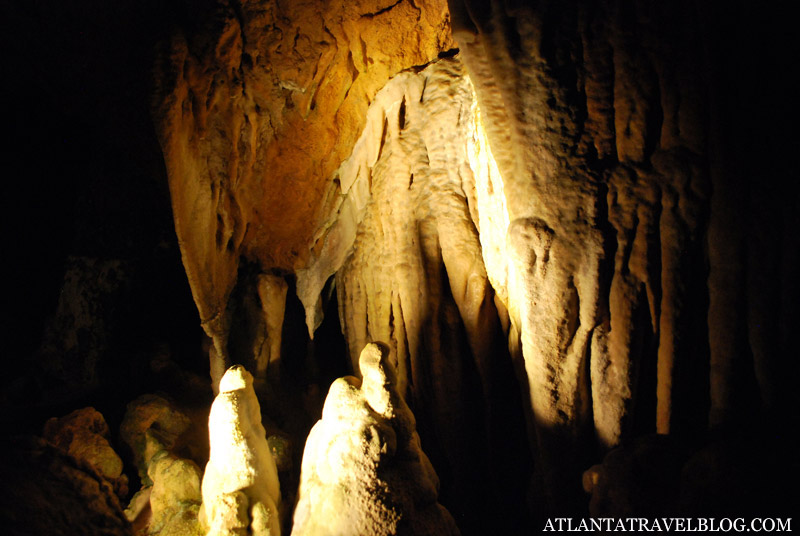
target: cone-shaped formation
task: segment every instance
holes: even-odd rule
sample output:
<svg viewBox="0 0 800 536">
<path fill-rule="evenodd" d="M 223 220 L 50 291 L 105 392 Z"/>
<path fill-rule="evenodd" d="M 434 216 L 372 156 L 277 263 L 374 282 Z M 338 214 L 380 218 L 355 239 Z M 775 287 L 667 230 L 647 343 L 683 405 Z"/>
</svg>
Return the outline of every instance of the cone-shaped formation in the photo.
<svg viewBox="0 0 800 536">
<path fill-rule="evenodd" d="M 219 384 L 219 393 L 212 405 L 209 418 L 210 456 L 202 482 L 202 493 L 203 503 L 200 514 L 200 520 L 208 535 L 220 536 L 246 533 L 261 536 L 280 536 L 279 508 L 281 499 L 276 465 L 267 443 L 265 430 L 261 423 L 260 407 L 254 391 L 252 375 L 239 364 L 228 369 Z"/>
<path fill-rule="evenodd" d="M 293 535 L 337 535 L 342 536 L 363 534 L 384 535 L 416 534 L 444 535 L 459 534 L 452 516 L 437 501 L 439 480 L 431 464 L 421 449 L 414 416 L 396 389 L 387 347 L 370 342 L 362 351 L 359 362 L 363 381 L 353 377 L 340 378 L 333 383 L 326 400 L 321 420 L 314 426 L 307 440 L 302 465 L 301 480 L 293 528 Z"/>
</svg>

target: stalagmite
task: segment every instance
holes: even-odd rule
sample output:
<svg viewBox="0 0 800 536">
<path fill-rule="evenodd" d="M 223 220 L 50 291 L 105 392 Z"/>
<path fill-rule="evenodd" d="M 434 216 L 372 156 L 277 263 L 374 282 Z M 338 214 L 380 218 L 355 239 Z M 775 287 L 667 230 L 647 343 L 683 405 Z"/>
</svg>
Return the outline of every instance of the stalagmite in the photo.
<svg viewBox="0 0 800 536">
<path fill-rule="evenodd" d="M 202 505 L 200 513 L 200 522 L 210 536 L 232 535 L 247 532 L 254 535 L 280 536 L 280 522 L 279 515 L 281 498 L 276 465 L 267 442 L 265 430 L 261 423 L 260 407 L 254 391 L 252 375 L 238 364 L 228 369 L 220 382 L 219 393 L 215 399 L 209 416 L 210 456 L 202 481 Z"/>
<path fill-rule="evenodd" d="M 301 470 L 301 480 L 292 534 L 297 536 L 418 535 L 454 535 L 459 533 L 451 516 L 437 501 L 438 479 L 430 461 L 421 449 L 413 415 L 396 388 L 393 368 L 389 359 L 389 350 L 385 345 L 370 343 L 362 351 L 359 362 L 363 381 L 353 377 L 340 378 L 333 383 L 325 403 L 322 418 L 313 428 L 306 443 Z"/>
</svg>

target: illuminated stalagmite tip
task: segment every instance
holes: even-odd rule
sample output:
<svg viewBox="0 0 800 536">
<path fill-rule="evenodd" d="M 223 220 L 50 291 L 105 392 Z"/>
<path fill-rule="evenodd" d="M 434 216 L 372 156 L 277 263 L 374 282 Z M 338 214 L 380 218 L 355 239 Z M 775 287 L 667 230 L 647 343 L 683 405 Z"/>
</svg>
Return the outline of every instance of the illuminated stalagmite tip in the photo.
<svg viewBox="0 0 800 536">
<path fill-rule="evenodd" d="M 243 366 L 237 365 L 228 369 L 220 381 L 219 392 L 212 405 L 209 417 L 210 457 L 203 477 L 202 488 L 203 503 L 200 514 L 200 521 L 209 536 L 244 533 L 261 536 L 280 536 L 279 510 L 281 498 L 276 465 L 267 442 L 265 430 L 261 423 L 261 410 L 253 388 L 253 377 Z"/>
</svg>

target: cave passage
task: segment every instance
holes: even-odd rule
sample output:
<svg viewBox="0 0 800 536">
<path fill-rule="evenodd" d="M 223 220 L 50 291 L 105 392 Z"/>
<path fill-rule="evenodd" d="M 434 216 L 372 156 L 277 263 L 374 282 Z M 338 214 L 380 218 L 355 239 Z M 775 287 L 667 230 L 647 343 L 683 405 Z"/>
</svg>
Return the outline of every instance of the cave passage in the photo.
<svg viewBox="0 0 800 536">
<path fill-rule="evenodd" d="M 798 465 L 787 433 L 797 421 L 796 350 L 800 209 L 787 146 L 792 85 L 782 79 L 794 58 L 791 24 L 780 7 L 718 2 L 551 1 L 513 4 L 492 0 L 297 2 L 223 0 L 62 4 L 13 0 L 2 5 L 3 95 L 9 107 L 8 209 L 3 212 L 9 264 L 0 419 L 8 433 L 0 458 L 0 519 L 11 534 L 63 532 L 126 535 L 224 532 L 322 534 L 528 534 L 556 517 L 790 516 Z"/>
</svg>

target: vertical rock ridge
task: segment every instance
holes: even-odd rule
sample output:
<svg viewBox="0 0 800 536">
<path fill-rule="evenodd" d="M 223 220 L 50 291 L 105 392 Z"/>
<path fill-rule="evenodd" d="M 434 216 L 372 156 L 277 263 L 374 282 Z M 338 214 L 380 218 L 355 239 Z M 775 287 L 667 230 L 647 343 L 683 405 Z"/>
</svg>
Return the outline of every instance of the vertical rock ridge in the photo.
<svg viewBox="0 0 800 536">
<path fill-rule="evenodd" d="M 510 7 L 497 2 L 450 2 L 454 32 L 487 123 L 486 132 L 502 179 L 508 222 L 504 240 L 510 261 L 505 280 L 503 263 L 486 263 L 490 279 L 508 308 L 512 334 L 519 334 L 530 392 L 531 418 L 537 431 L 538 454 L 552 498 L 551 507 L 569 502 L 568 494 L 558 497 L 572 468 L 583 464 L 586 432 L 596 436 L 602 449 L 616 446 L 625 435 L 649 428 L 665 433 L 693 434 L 704 429 L 707 409 L 708 339 L 703 318 L 708 302 L 704 234 L 708 220 L 709 181 L 703 108 L 707 92 L 699 58 L 689 57 L 693 41 L 699 42 L 699 23 L 689 22 L 693 9 L 646 4 L 555 2 Z M 483 252 L 497 251 L 500 236 L 481 233 Z M 657 405 L 650 408 L 648 390 L 655 390 Z"/>
</svg>

